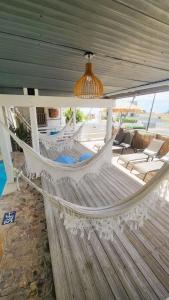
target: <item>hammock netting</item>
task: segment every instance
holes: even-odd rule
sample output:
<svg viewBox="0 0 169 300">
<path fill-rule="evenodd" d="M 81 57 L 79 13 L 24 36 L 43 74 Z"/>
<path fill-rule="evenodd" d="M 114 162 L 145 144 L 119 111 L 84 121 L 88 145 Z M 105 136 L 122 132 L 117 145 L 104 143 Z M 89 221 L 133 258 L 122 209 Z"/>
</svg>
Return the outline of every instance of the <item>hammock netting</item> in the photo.
<svg viewBox="0 0 169 300">
<path fill-rule="evenodd" d="M 81 206 L 70 202 L 60 197 L 50 194 L 36 185 L 31 179 L 36 177 L 40 177 L 49 182 L 55 183 L 64 178 L 68 178 L 72 182 L 80 183 L 87 174 L 93 173 L 99 175 L 103 168 L 111 168 L 112 150 L 112 140 L 109 140 L 101 150 L 89 160 L 73 165 L 66 166 L 50 160 L 42 156 L 36 152 L 29 146 L 22 141 L 14 134 L 2 123 L 0 123 L 4 130 L 5 129 L 24 151 L 26 166 L 26 176 L 20 171 L 19 175 L 44 196 L 45 201 L 49 201 L 56 207 L 60 217 L 64 222 L 65 227 L 73 234 L 79 234 L 83 237 L 86 232 L 89 239 L 92 232 L 97 231 L 100 237 L 105 239 L 112 240 L 115 233 L 121 232 L 126 224 L 128 224 L 131 230 L 135 230 L 144 224 L 144 222 L 149 216 L 149 209 L 157 205 L 157 201 L 161 205 L 165 205 L 166 201 L 169 201 L 169 163 L 165 163 L 163 167 L 159 171 L 147 184 L 141 187 L 138 191 L 127 197 L 118 203 L 116 203 L 102 207 L 91 207 Z"/>
<path fill-rule="evenodd" d="M 84 124 L 82 124 L 75 132 L 73 131 L 70 136 L 68 136 L 64 135 L 66 129 L 67 131 L 67 129 L 68 124 L 63 130 L 65 130 L 60 132 L 56 135 L 48 135 L 39 133 L 39 141 L 44 145 L 47 150 L 51 150 L 55 151 L 62 152 L 66 150 L 71 150 L 74 144 L 74 142 L 79 140 Z"/>
</svg>

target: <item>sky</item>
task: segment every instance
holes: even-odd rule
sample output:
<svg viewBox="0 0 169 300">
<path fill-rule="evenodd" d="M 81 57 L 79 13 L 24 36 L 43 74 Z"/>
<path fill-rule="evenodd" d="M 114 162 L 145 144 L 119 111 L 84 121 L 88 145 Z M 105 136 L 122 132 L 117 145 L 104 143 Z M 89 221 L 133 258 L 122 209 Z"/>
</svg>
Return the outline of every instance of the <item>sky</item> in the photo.
<svg viewBox="0 0 169 300">
<path fill-rule="evenodd" d="M 164 92 L 160 93 L 157 93 L 155 99 L 154 105 L 153 112 L 162 113 L 167 113 L 165 112 L 169 111 L 169 92 Z M 154 95 L 155 94 L 149 94 L 151 95 L 138 96 L 135 98 L 135 102 L 136 100 L 138 106 L 147 112 L 149 112 L 151 108 L 152 102 Z M 120 105 L 125 102 L 125 104 L 130 103 L 130 102 L 132 99 L 131 97 L 129 98 L 120 99 L 119 102 Z"/>
<path fill-rule="evenodd" d="M 153 112 L 161 113 L 165 113 L 169 111 L 169 92 L 163 92 L 161 93 L 157 93 L 155 99 L 153 110 Z M 138 96 L 135 99 L 135 100 L 140 108 L 146 111 L 146 112 L 150 112 L 151 107 L 154 94 L 148 94 L 150 95 Z M 132 97 L 128 98 L 125 98 L 117 100 L 116 107 L 117 105 L 121 106 L 124 105 L 128 107 L 132 99 Z M 100 110 L 99 109 L 93 108 L 83 108 L 82 111 L 87 114 L 90 112 L 93 113 L 95 113 Z"/>
</svg>

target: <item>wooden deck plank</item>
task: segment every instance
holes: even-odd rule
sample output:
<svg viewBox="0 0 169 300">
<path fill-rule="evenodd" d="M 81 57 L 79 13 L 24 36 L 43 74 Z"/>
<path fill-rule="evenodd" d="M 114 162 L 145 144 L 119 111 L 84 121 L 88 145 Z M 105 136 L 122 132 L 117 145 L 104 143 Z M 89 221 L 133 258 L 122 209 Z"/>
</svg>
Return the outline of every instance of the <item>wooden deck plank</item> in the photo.
<svg viewBox="0 0 169 300">
<path fill-rule="evenodd" d="M 85 236 L 82 240 L 79 236 L 72 236 L 69 232 L 65 230 L 63 224 L 56 224 L 56 235 L 52 242 L 52 249 L 56 248 L 58 253 L 57 262 L 60 257 L 62 263 L 58 262 L 63 271 L 56 271 L 54 275 L 64 279 L 67 285 L 64 297 L 69 294 L 69 298 L 62 298 L 63 294 L 59 290 L 57 299 L 77 299 L 77 297 L 88 299 L 146 299 L 166 299 L 169 295 L 169 237 L 168 233 L 169 229 L 169 204 L 167 204 L 167 209 L 160 208 L 151 211 L 151 219 L 147 221 L 141 229 L 133 233 L 126 227 L 124 234 L 115 236 L 113 243 L 105 240 L 101 240 L 96 232 L 93 233 L 90 242 Z M 72 202 L 89 206 L 96 206 L 105 205 L 121 201 L 128 195 L 138 190 L 140 184 L 112 165 L 112 168 L 103 169 L 99 177 L 92 174 L 87 175 L 79 184 L 72 184 L 66 180 L 61 181 L 54 186 L 50 182 L 47 186 L 49 192 L 57 194 Z M 80 288 L 78 291 L 74 291 L 74 287 Z M 54 286 L 60 290 L 58 283 Z M 76 272 L 70 279 L 72 272 Z M 78 287 L 75 283 L 78 282 Z"/>
<path fill-rule="evenodd" d="M 168 256 L 169 250 L 169 242 L 166 236 L 159 230 L 158 229 L 156 230 L 158 227 L 154 226 L 148 226 L 148 228 L 145 227 L 141 229 L 141 232 L 143 232 L 145 237 L 150 241 L 154 248 L 154 252 L 158 252 L 158 254 L 162 259 L 162 261 L 166 261 L 165 262 L 166 267 L 169 266 L 169 254 Z M 156 232 L 157 231 L 157 234 Z"/>
<path fill-rule="evenodd" d="M 74 260 L 75 260 L 78 271 L 79 276 L 81 280 L 83 288 L 85 293 L 86 299 L 102 299 L 103 294 L 108 299 L 114 299 L 114 297 L 109 286 L 107 282 L 103 276 L 102 270 L 100 268 L 99 264 L 94 255 L 93 254 L 91 258 L 91 253 L 89 247 L 86 256 L 84 251 L 85 245 L 82 246 L 83 242 L 83 239 L 79 239 L 78 236 L 73 236 L 66 233 L 63 227 L 62 230 L 62 236 L 64 231 L 65 236 L 67 235 L 71 249 L 71 253 L 75 254 L 74 255 Z M 72 192 L 71 191 L 71 185 L 67 190 L 68 193 Z M 74 199 L 74 194 L 71 193 L 72 199 L 72 203 Z M 79 289 L 79 286 L 76 286 L 77 289 Z M 99 286 L 98 284 L 99 281 Z M 96 285 L 97 282 L 97 287 Z M 83 298 L 78 298 L 81 299 Z"/>
<path fill-rule="evenodd" d="M 45 212 L 46 216 L 48 233 L 50 249 L 52 264 L 53 275 L 55 288 L 56 298 L 57 299 L 69 299 L 70 297 L 70 291 L 67 284 L 67 279 L 64 264 L 62 252 L 62 248 L 58 238 L 58 229 L 55 223 L 55 220 L 53 212 L 53 208 L 50 204 L 50 203 L 46 202 L 45 205 Z"/>
<path fill-rule="evenodd" d="M 105 254 L 104 249 L 98 249 L 98 247 L 94 242 L 93 237 L 91 241 L 88 241 L 86 235 L 83 239 L 79 238 L 79 243 L 84 251 L 84 254 L 87 259 L 89 263 L 89 265 L 92 270 L 92 276 L 95 280 L 95 284 L 97 287 L 97 289 L 101 298 L 102 299 L 107 298 L 105 299 L 128 299 L 128 297 L 126 298 L 126 294 L 121 287 L 120 283 L 116 277 L 117 284 L 114 284 L 116 275 L 110 267 L 110 263 L 107 258 Z M 71 201 L 74 201 L 74 197 L 78 197 L 77 191 L 75 187 L 72 187 L 72 191 L 70 198 Z M 83 199 L 85 198 L 81 197 L 80 200 L 80 204 L 82 205 L 84 204 Z M 98 258 L 97 252 L 102 258 L 102 264 L 100 264 L 100 257 Z M 105 279 L 106 281 L 107 285 L 106 287 L 105 285 Z M 114 288 L 112 293 L 112 284 Z M 70 193 L 70 190 L 67 192 Z M 69 238 L 71 239 L 71 235 Z"/>
<path fill-rule="evenodd" d="M 155 299 L 159 299 L 154 291 L 153 287 L 150 286 L 147 280 L 146 276 L 144 276 L 144 275 L 139 268 L 138 263 L 134 260 L 133 259 L 131 254 L 125 247 L 121 241 L 118 237 L 119 236 L 115 236 L 114 240 L 112 244 L 118 254 L 119 258 L 122 260 L 124 267 L 126 270 L 130 279 L 130 276 L 133 283 L 134 282 L 135 287 L 136 285 L 136 290 L 139 296 L 141 292 L 141 299 L 150 299 L 154 300 Z"/>
<path fill-rule="evenodd" d="M 145 246 L 144 243 L 142 243 L 132 231 L 128 231 L 127 236 L 130 241 L 134 246 L 137 251 L 143 258 L 145 263 L 149 266 L 152 271 L 153 268 L 153 272 L 154 274 L 159 280 L 163 286 L 164 287 L 165 287 L 167 292 L 166 295 L 168 295 L 169 289 L 169 276 L 164 270 L 162 267 Z"/>
<path fill-rule="evenodd" d="M 133 299 L 137 300 L 138 299 L 142 299 L 143 294 L 138 288 L 138 287 L 132 277 L 131 274 L 126 267 L 121 258 L 119 254 L 115 249 L 114 244 L 115 243 L 107 243 L 107 241 L 101 240 L 100 241 L 100 242 L 105 250 L 110 260 L 112 265 L 121 281 L 129 297 L 129 299 Z"/>
<path fill-rule="evenodd" d="M 157 296 L 161 299 L 163 299 L 163 297 L 167 297 L 169 294 L 166 289 L 165 287 L 158 279 L 155 275 L 155 273 L 154 266 L 148 267 L 150 266 L 147 263 L 146 257 L 146 253 L 141 255 L 138 250 L 137 244 L 138 243 L 134 244 L 127 238 L 125 234 L 122 234 L 122 236 L 118 236 L 124 246 L 130 254 L 135 263 L 143 274 L 144 276 L 147 280 L 149 284 L 153 289 Z"/>
<path fill-rule="evenodd" d="M 116 272 L 112 266 L 111 262 L 108 257 L 105 251 L 105 250 L 99 240 L 99 238 L 97 234 L 93 232 L 92 237 L 92 238 L 89 242 L 86 237 L 83 241 L 83 244 L 86 244 L 86 247 L 92 246 L 93 252 L 97 258 L 100 265 L 100 267 L 102 271 L 102 275 L 104 274 L 110 287 L 111 287 L 113 293 L 115 297 L 115 299 L 128 299 L 128 296 Z M 83 198 L 82 196 L 80 204 L 82 205 L 86 205 L 90 203 L 88 201 L 86 204 L 86 199 L 83 194 Z M 102 278 L 99 278 L 97 285 L 99 287 L 102 281 Z M 74 190 L 74 195 L 77 191 Z M 89 253 L 87 253 L 88 257 Z M 105 293 L 103 290 L 102 293 L 104 292 Z M 104 297 L 105 299 L 105 294 Z"/>
<path fill-rule="evenodd" d="M 113 293 L 111 284 L 109 284 L 109 283 L 106 276 L 105 275 L 99 261 L 91 244 L 86 238 L 82 239 L 80 237 L 82 246 L 84 255 L 89 258 L 89 267 L 93 268 L 92 269 L 92 272 L 95 283 L 96 286 L 99 292 L 100 298 L 101 299 L 106 299 L 111 300 L 115 299 L 114 293 Z"/>
<path fill-rule="evenodd" d="M 130 270 L 127 275 L 127 278 L 131 277 L 130 275 L 134 273 L 135 273 L 135 277 L 134 275 L 133 280 L 134 283 L 137 287 L 135 291 L 137 294 L 138 299 L 140 294 L 141 294 L 141 300 L 144 295 L 146 300 L 147 296 L 150 299 L 158 299 L 146 280 L 142 275 L 140 271 L 139 272 L 138 268 L 136 272 L 133 272 L 133 267 L 136 268 L 135 264 L 133 264 L 131 269 Z M 112 261 L 112 251 L 108 251 L 109 244 L 107 241 L 103 240 L 102 239 L 101 241 L 97 234 L 97 242 L 100 240 L 100 243 L 104 244 L 104 247 L 103 247 L 106 252 L 110 254 L 109 258 L 111 263 Z M 80 204 L 90 204 L 90 201 L 88 197 L 84 197 L 83 200 L 84 201 Z M 128 290 L 127 288 L 128 295 L 132 295 L 131 298 L 132 300 L 134 295 L 134 289 Z M 124 277 L 119 276 L 119 282 L 123 281 L 122 282 L 123 286 L 125 287 L 126 282 L 124 281 Z M 97 205 L 101 205 L 103 204 L 103 200 L 101 196 L 98 200 L 98 201 Z M 128 267 L 128 259 L 127 262 L 122 269 L 125 268 L 127 271 Z M 100 264 L 102 264 L 102 255 L 100 258 Z M 92 242 L 95 236 L 96 235 L 92 235 Z M 141 286 L 139 279 L 137 279 L 141 277 Z M 96 250 L 99 247 L 95 247 Z M 111 243 L 112 245 L 115 243 Z M 85 195 L 84 192 L 83 195 Z"/>
<path fill-rule="evenodd" d="M 56 216 L 55 214 L 55 219 L 57 218 L 56 225 L 58 229 L 58 237 L 60 241 L 65 269 L 67 278 L 67 282 L 64 284 L 68 284 L 70 292 L 69 299 L 75 299 L 77 300 L 82 299 L 82 300 L 86 298 L 82 283 L 80 279 L 79 273 L 76 263 L 75 265 L 74 254 L 69 243 L 67 232 L 65 230 L 64 226 L 61 221 L 60 223 L 59 216 L 57 217 Z"/>
<path fill-rule="evenodd" d="M 90 260 L 88 256 L 86 257 L 83 252 L 82 248 L 81 243 L 79 243 L 78 237 L 74 236 L 69 236 L 69 242 L 71 246 L 72 251 L 74 254 L 74 259 L 78 269 L 79 275 L 83 286 L 84 292 L 85 290 L 86 299 L 100 299 L 99 291 L 98 290 L 95 284 L 94 276 L 93 271 L 90 264 Z M 76 284 L 75 281 L 74 284 Z"/>
<path fill-rule="evenodd" d="M 141 282 L 141 287 L 140 285 L 140 281 L 136 279 L 141 276 L 138 274 L 141 273 L 140 270 L 139 271 L 137 267 L 137 270 L 133 279 L 134 283 L 137 284 L 137 297 L 139 297 L 139 292 L 142 293 L 142 297 L 144 295 L 146 300 L 147 295 L 150 299 L 158 299 L 158 298 L 151 288 L 146 279 L 142 279 L 144 278 L 142 277 Z M 107 248 L 109 247 L 109 243 L 103 240 L 102 242 L 102 240 L 99 242 L 104 243 L 104 249 L 107 253 Z M 133 271 L 133 267 L 136 268 L 135 264 L 133 264 L 132 267 L 128 273 L 127 279 L 129 277 L 131 273 L 135 273 Z M 103 199 L 104 198 L 100 197 L 98 199 L 97 205 L 103 205 Z M 90 200 L 88 200 L 88 197 L 84 197 L 83 201 L 83 205 L 87 203 L 89 205 Z M 119 282 L 122 280 L 124 286 L 125 286 L 125 282 L 121 279 L 124 279 L 124 277 L 120 277 L 119 275 Z M 133 299 L 133 290 L 130 290 L 130 293 L 128 290 L 128 294 L 130 294 L 132 293 L 131 299 Z M 111 262 L 112 260 L 112 252 L 109 251 L 110 256 L 109 258 Z M 125 264 L 126 269 L 128 269 L 128 259 L 127 261 L 127 267 Z M 100 259 L 100 264 L 102 264 L 102 256 Z M 92 242 L 94 237 L 92 234 Z M 97 242 L 98 241 L 100 240 L 98 236 Z M 112 245 L 114 244 L 112 241 Z M 84 192 L 83 195 L 85 195 Z M 143 287 L 144 285 L 144 289 Z M 139 289 L 140 287 L 140 291 Z M 97 250 L 97 247 L 96 248 Z M 119 249 L 118 250 L 119 252 Z M 141 275 L 142 276 L 142 273 Z"/>
<path fill-rule="evenodd" d="M 164 244 L 165 244 L 165 245 L 168 251 L 169 249 L 168 244 L 169 242 L 168 237 L 168 233 L 165 228 L 166 227 L 161 226 L 161 224 L 157 221 L 154 219 L 151 221 L 149 221 L 147 222 L 148 226 L 148 230 L 152 235 L 154 239 L 155 237 L 155 242 L 156 244 L 160 243 L 161 245 Z M 145 228 L 142 229 L 145 230 L 146 230 L 146 226 Z"/>
<path fill-rule="evenodd" d="M 149 255 L 151 255 L 155 258 L 165 271 L 169 276 L 169 265 L 168 267 L 169 260 L 168 262 L 163 260 L 163 257 L 161 257 L 160 253 L 163 247 L 162 245 L 161 247 L 153 245 L 151 238 L 147 238 L 145 234 L 143 234 L 140 230 L 137 232 L 137 236 L 141 242 L 142 242 L 149 252 Z"/>
<path fill-rule="evenodd" d="M 66 284 L 69 288 L 69 299 L 77 299 L 75 300 L 83 299 L 81 300 L 86 299 L 86 290 L 84 286 L 83 285 L 83 281 L 79 280 L 81 279 L 78 268 L 76 264 L 76 262 L 74 258 L 74 251 L 72 251 L 69 241 L 68 237 L 68 233 L 65 228 L 62 222 L 60 221 L 57 209 L 53 208 L 56 210 L 54 217 L 57 230 L 57 239 L 59 242 L 61 247 L 63 268 L 64 268 L 65 272 L 65 276 L 67 280 L 65 280 L 65 286 Z M 57 186 L 53 185 L 51 186 L 50 187 L 50 191 L 54 193 L 56 193 L 55 189 L 57 189 Z"/>
</svg>

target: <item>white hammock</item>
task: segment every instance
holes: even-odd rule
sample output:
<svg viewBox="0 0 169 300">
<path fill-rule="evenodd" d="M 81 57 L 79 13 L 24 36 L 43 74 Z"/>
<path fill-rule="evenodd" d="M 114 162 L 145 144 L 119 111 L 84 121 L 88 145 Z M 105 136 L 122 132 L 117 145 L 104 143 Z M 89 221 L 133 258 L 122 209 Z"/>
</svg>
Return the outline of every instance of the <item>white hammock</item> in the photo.
<svg viewBox="0 0 169 300">
<path fill-rule="evenodd" d="M 23 149 L 25 158 L 27 174 L 31 178 L 43 176 L 46 177 L 53 182 L 60 179 L 65 177 L 69 177 L 73 179 L 77 182 L 80 181 L 83 176 L 89 173 L 98 173 L 101 167 L 106 164 L 111 164 L 112 140 L 111 140 L 96 154 L 88 160 L 71 165 L 65 165 L 51 160 L 41 155 L 20 139 L 12 132 L 0 121 L 0 125 L 7 131 L 19 146 Z"/>
<path fill-rule="evenodd" d="M 73 234 L 77 234 L 79 233 L 82 238 L 86 232 L 89 240 L 93 231 L 98 231 L 100 238 L 104 238 L 108 240 L 113 240 L 114 233 L 122 232 L 125 224 L 128 224 L 131 230 L 135 230 L 142 226 L 149 216 L 148 214 L 149 210 L 153 208 L 159 200 L 161 201 L 161 205 L 165 205 L 166 201 L 169 201 L 169 164 L 166 164 L 160 171 L 158 175 L 153 178 L 148 184 L 144 186 L 137 192 L 130 196 L 125 198 L 122 203 L 101 207 L 86 207 L 74 204 L 65 200 L 60 197 L 55 196 L 48 193 L 44 190 L 40 188 L 28 178 L 21 173 L 18 174 L 29 184 L 42 194 L 45 200 L 50 202 L 58 211 L 60 218 L 64 220 L 64 226 Z"/>
<path fill-rule="evenodd" d="M 148 217 L 148 211 L 159 201 L 164 205 L 169 199 L 169 165 L 167 162 L 154 178 L 145 185 L 137 192 L 130 196 L 125 198 L 122 202 L 103 207 L 86 207 L 77 205 L 69 202 L 59 197 L 54 196 L 41 189 L 22 174 L 23 178 L 40 192 L 44 196 L 46 200 L 52 202 L 57 207 L 60 217 L 64 219 L 64 226 L 74 234 L 81 233 L 82 237 L 86 231 L 89 238 L 92 231 L 97 230 L 100 236 L 109 239 L 113 239 L 114 232 L 118 233 L 119 229 L 121 231 L 126 223 L 130 226 L 131 229 L 136 229 L 140 226 L 142 226 L 144 222 Z M 73 178 L 78 181 L 81 178 L 86 174 L 90 172 L 98 172 L 102 166 L 106 163 L 110 164 L 110 160 L 111 156 L 109 152 L 110 146 L 112 145 L 112 141 L 110 141 L 95 156 L 86 162 L 80 163 L 75 166 L 62 166 L 42 157 L 34 151 L 27 145 L 19 139 L 4 125 L 0 123 L 11 135 L 18 144 L 23 148 L 27 164 L 27 167 L 30 174 L 36 174 L 36 176 L 45 176 L 50 180 L 57 180 L 64 177 L 68 177 Z"/>
<path fill-rule="evenodd" d="M 56 138 L 61 137 L 65 137 L 63 136 L 67 133 L 66 132 L 70 131 L 70 126 L 72 122 L 73 118 L 72 116 L 70 119 L 66 124 L 55 136 Z M 39 133 L 40 138 L 42 134 L 43 137 L 45 134 L 43 134 Z"/>
<path fill-rule="evenodd" d="M 39 141 L 44 145 L 47 150 L 52 150 L 60 152 L 62 152 L 65 150 L 71 150 L 73 146 L 75 141 L 79 141 L 78 140 L 81 134 L 82 129 L 84 125 L 83 123 L 70 137 L 63 136 L 56 134 L 58 135 L 53 135 L 39 134 Z"/>
<path fill-rule="evenodd" d="M 63 137 L 66 132 L 69 131 L 70 131 L 70 126 L 73 120 L 73 115 L 70 119 L 62 129 L 57 133 L 57 137 Z"/>
</svg>

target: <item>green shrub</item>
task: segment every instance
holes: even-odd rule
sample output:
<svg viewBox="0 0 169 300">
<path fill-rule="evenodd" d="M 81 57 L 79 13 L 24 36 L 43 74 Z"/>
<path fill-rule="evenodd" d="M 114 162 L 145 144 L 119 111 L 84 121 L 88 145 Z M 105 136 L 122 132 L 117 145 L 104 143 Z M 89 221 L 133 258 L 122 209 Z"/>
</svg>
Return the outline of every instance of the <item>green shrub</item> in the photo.
<svg viewBox="0 0 169 300">
<path fill-rule="evenodd" d="M 145 126 L 141 125 L 129 125 L 127 126 L 126 127 L 126 128 L 131 129 L 145 129 Z"/>
<path fill-rule="evenodd" d="M 130 117 L 126 118 L 122 118 L 121 122 L 124 123 L 137 123 L 137 119 L 129 118 Z M 120 119 L 119 117 L 115 119 L 117 120 L 115 121 L 118 121 L 119 123 Z"/>
<path fill-rule="evenodd" d="M 24 123 L 16 116 L 15 115 L 16 125 L 16 129 L 11 123 L 10 128 L 10 130 L 14 133 L 15 133 L 17 137 L 26 143 L 31 146 L 32 145 L 31 136 L 31 132 L 27 130 L 27 129 Z M 11 138 L 13 150 L 15 151 L 17 150 L 22 151 L 22 150 L 15 141 Z"/>
<path fill-rule="evenodd" d="M 145 129 L 145 126 L 137 125 L 139 126 L 136 125 L 136 126 L 131 127 L 134 129 Z"/>
<path fill-rule="evenodd" d="M 86 117 L 83 112 L 78 109 L 76 109 L 76 121 L 77 123 L 80 122 L 84 121 L 86 118 Z M 65 111 L 65 115 L 64 113 L 66 119 L 66 123 L 72 118 L 73 114 L 73 112 L 71 108 L 69 108 Z"/>
</svg>

